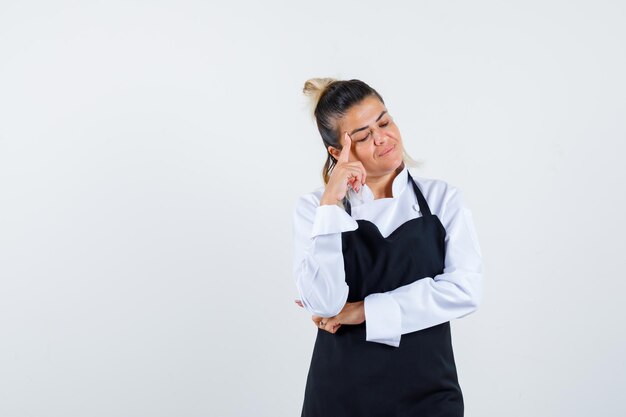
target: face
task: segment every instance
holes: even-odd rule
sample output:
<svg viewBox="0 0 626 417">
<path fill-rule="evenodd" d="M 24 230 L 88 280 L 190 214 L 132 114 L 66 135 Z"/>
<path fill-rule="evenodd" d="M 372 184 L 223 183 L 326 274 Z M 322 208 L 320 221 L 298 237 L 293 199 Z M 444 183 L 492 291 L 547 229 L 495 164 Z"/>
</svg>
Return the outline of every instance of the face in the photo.
<svg viewBox="0 0 626 417">
<path fill-rule="evenodd" d="M 346 130 L 351 138 L 350 161 L 358 160 L 362 163 L 369 176 L 387 175 L 397 169 L 403 161 L 403 146 L 399 130 L 383 103 L 376 97 L 370 96 L 350 108 L 346 114 L 339 121 L 339 128 L 342 146 L 345 145 L 343 137 Z M 332 147 L 333 156 L 338 157 L 340 151 Z"/>
</svg>

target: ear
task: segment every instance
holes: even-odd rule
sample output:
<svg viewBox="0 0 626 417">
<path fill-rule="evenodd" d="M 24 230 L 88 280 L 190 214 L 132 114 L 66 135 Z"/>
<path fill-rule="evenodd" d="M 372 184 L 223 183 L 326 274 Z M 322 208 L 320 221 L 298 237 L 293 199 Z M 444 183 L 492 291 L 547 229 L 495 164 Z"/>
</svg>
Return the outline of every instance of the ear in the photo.
<svg viewBox="0 0 626 417">
<path fill-rule="evenodd" d="M 341 151 L 331 146 L 328 147 L 328 152 L 337 160 L 341 152 Z"/>
</svg>

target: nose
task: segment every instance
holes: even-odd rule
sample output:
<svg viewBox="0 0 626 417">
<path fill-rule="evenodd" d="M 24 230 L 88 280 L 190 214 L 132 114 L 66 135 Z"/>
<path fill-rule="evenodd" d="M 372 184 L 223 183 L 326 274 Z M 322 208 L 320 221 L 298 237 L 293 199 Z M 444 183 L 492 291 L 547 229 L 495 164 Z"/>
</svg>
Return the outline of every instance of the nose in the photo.
<svg viewBox="0 0 626 417">
<path fill-rule="evenodd" d="M 382 132 L 378 129 L 376 129 L 372 131 L 372 136 L 374 140 L 374 143 L 377 145 L 383 144 L 385 142 L 386 138 L 383 132 Z"/>
</svg>

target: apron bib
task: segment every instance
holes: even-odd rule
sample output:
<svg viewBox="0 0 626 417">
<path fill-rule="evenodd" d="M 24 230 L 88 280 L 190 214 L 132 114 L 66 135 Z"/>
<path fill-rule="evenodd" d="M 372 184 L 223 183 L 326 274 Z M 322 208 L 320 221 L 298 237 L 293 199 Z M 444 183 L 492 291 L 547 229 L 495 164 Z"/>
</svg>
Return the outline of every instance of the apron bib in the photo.
<svg viewBox="0 0 626 417">
<path fill-rule="evenodd" d="M 462 417 L 464 410 L 463 397 L 458 381 L 451 341 L 450 323 L 446 322 L 435 326 L 403 335 L 399 348 L 366 340 L 366 322 L 359 325 L 342 325 L 334 335 L 318 328 L 306 385 L 302 413 L 302 417 L 388 417 L 393 416 Z M 342 233 L 342 247 L 346 280 L 349 287 L 348 302 L 362 301 L 369 294 L 386 292 L 426 277 L 433 277 L 443 272 L 445 256 L 445 229 L 437 216 L 432 214 L 423 195 L 409 173 L 408 180 L 412 185 L 422 216 L 406 221 L 385 238 L 374 223 L 366 220 L 357 220 L 358 226 L 356 230 Z M 351 207 L 346 197 L 343 204 L 350 215 Z"/>
</svg>

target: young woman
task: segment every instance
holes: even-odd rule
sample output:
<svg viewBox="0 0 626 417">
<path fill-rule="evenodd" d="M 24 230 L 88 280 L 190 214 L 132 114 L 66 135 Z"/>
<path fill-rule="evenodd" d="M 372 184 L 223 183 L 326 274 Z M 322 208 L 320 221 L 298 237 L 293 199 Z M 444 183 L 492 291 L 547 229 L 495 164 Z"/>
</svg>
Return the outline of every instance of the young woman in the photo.
<svg viewBox="0 0 626 417">
<path fill-rule="evenodd" d="M 294 275 L 300 298 L 296 302 L 313 314 L 313 321 L 318 329 L 306 384 L 302 416 L 310 417 L 425 416 L 460 417 L 464 411 L 463 397 L 458 381 L 452 346 L 449 320 L 472 314 L 480 303 L 482 290 L 482 260 L 472 218 L 459 189 L 443 181 L 411 175 L 405 163 L 411 160 L 404 150 L 400 132 L 379 93 L 361 80 L 310 79 L 305 83 L 304 92 L 311 96 L 318 128 L 328 154 L 323 173 L 325 186 L 301 197 L 296 204 L 293 221 L 294 239 Z"/>
</svg>

